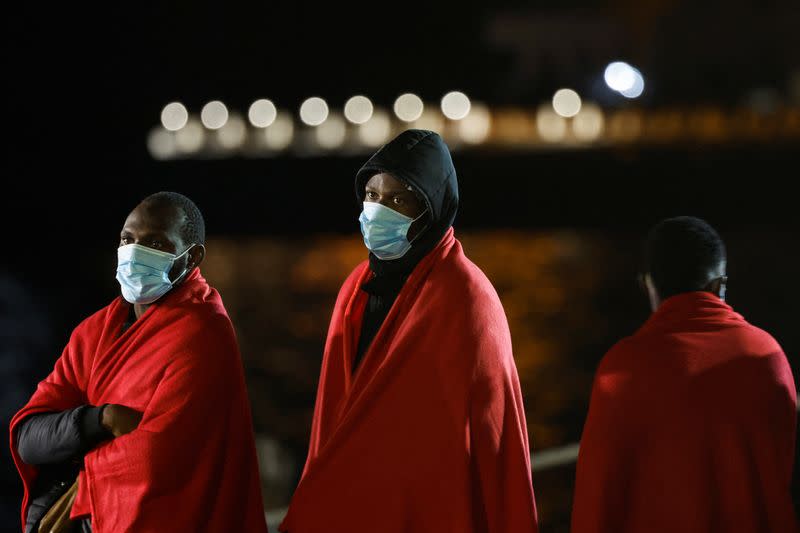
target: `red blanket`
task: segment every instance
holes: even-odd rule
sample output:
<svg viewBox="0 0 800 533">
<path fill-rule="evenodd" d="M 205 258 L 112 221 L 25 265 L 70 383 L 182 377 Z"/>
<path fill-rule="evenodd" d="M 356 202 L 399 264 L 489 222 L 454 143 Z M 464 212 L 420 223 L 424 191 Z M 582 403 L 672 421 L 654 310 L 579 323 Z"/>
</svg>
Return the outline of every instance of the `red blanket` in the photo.
<svg viewBox="0 0 800 533">
<path fill-rule="evenodd" d="M 354 375 L 350 372 L 368 294 L 359 288 L 371 275 L 366 262 L 359 265 L 344 283 L 335 305 L 324 354 L 306 468 L 280 530 L 292 533 L 344 532 L 351 533 L 460 532 L 532 533 L 537 531 L 535 504 L 531 481 L 528 440 L 521 395 L 505 315 L 494 289 L 484 275 L 465 256 L 451 229 L 436 248 L 414 269 Z"/>
<path fill-rule="evenodd" d="M 34 413 L 69 409 L 84 404 L 118 403 L 144 412 L 140 426 L 130 433 L 102 444 L 86 455 L 72 516 L 91 514 L 94 533 L 266 531 L 248 399 L 234 331 L 218 293 L 195 270 L 184 283 L 151 307 L 122 336 L 118 335 L 130 308 L 120 297 L 78 325 L 52 373 L 41 383 L 28 404 L 11 420 L 12 452 L 25 486 L 23 523 L 36 468 L 22 463 L 13 444 L 13 431 L 23 418 Z"/>
<path fill-rule="evenodd" d="M 797 533 L 790 493 L 796 418 L 796 391 L 790 368 L 780 347 L 770 335 L 752 326 L 715 295 L 699 292 L 679 295 L 666 300 L 639 332 L 616 345 L 604 358 L 596 374 L 590 408 L 580 447 L 572 521 L 572 533 L 702 533 L 715 532 L 748 533 Z"/>
</svg>

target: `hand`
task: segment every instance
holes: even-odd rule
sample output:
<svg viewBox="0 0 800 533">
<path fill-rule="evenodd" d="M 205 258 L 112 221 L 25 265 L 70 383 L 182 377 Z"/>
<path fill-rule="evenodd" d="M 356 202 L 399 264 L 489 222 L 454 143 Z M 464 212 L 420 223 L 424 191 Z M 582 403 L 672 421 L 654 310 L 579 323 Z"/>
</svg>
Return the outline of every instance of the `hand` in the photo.
<svg viewBox="0 0 800 533">
<path fill-rule="evenodd" d="M 116 438 L 129 433 L 136 429 L 141 421 L 143 413 L 122 405 L 114 404 L 108 404 L 103 408 L 101 424 L 104 428 L 112 433 Z"/>
</svg>

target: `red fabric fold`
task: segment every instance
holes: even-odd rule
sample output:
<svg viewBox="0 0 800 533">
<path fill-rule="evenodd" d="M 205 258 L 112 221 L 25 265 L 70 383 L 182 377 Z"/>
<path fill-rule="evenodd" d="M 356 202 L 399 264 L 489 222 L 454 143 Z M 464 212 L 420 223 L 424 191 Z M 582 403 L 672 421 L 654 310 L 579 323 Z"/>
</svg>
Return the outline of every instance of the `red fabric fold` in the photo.
<svg viewBox="0 0 800 533">
<path fill-rule="evenodd" d="M 338 532 L 472 532 L 533 533 L 537 531 L 535 502 L 532 488 L 527 430 L 507 321 L 496 292 L 481 271 L 467 259 L 451 228 L 438 246 L 419 263 L 407 281 L 355 373 L 351 369 L 367 297 L 360 287 L 370 275 L 367 262 L 360 264 L 346 280 L 336 302 L 325 349 L 312 428 L 309 453 L 304 473 L 280 530 L 295 533 Z"/>
<path fill-rule="evenodd" d="M 590 407 L 580 446 L 572 520 L 572 533 L 665 533 L 669 532 L 794 533 L 798 531 L 790 493 L 796 420 L 796 389 L 789 365 L 779 345 L 770 335 L 751 325 L 712 293 L 698 292 L 679 295 L 665 301 L 637 333 L 621 341 L 605 355 L 596 373 Z"/>
<path fill-rule="evenodd" d="M 21 462 L 13 441 L 14 430 L 23 418 L 35 413 L 68 409 L 84 404 L 121 404 L 144 412 L 139 428 L 130 433 L 102 444 L 86 454 L 72 517 L 91 514 L 94 533 L 221 531 L 266 531 L 248 398 L 234 330 L 217 291 L 209 286 L 196 268 L 186 281 L 153 305 L 124 334 L 118 335 L 130 308 L 120 297 L 78 325 L 53 371 L 40 385 L 29 402 L 11 421 L 12 452 L 26 489 L 21 513 L 24 521 L 30 490 L 38 469 Z"/>
</svg>

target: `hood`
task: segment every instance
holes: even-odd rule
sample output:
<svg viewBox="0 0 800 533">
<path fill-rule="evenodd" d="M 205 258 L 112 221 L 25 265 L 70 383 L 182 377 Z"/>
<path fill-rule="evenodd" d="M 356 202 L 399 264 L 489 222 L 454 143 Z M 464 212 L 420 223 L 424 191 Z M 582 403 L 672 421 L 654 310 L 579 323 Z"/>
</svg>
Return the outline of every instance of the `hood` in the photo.
<svg viewBox="0 0 800 533">
<path fill-rule="evenodd" d="M 411 250 L 401 259 L 379 262 L 397 264 L 413 268 L 420 259 L 434 248 L 454 222 L 458 208 L 458 186 L 456 173 L 448 147 L 437 133 L 425 130 L 411 129 L 403 132 L 381 148 L 364 164 L 357 174 L 355 182 L 356 195 L 360 203 L 365 200 L 365 185 L 371 177 L 379 173 L 387 173 L 406 183 L 423 196 L 430 215 L 430 222 L 423 232 L 413 241 Z M 371 263 L 375 264 L 377 259 L 371 255 Z"/>
</svg>

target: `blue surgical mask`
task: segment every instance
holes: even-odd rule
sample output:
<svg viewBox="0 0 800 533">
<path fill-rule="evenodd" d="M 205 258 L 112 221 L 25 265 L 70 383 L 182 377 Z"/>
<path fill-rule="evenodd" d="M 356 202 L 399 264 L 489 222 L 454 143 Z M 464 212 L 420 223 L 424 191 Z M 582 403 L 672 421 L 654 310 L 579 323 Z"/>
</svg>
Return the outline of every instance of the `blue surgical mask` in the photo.
<svg viewBox="0 0 800 533">
<path fill-rule="evenodd" d="M 155 302 L 170 290 L 189 270 L 185 269 L 173 282 L 169 279 L 168 275 L 176 260 L 186 254 L 194 245 L 189 246 L 186 250 L 179 255 L 157 250 L 137 244 L 130 244 L 118 247 L 118 262 L 116 278 L 120 284 L 122 295 L 127 302 L 134 304 L 149 304 Z"/>
<path fill-rule="evenodd" d="M 362 211 L 359 220 L 366 247 L 379 259 L 384 260 L 398 259 L 406 254 L 411 247 L 411 243 L 407 236 L 410 226 L 417 220 L 423 216 L 425 211 L 415 220 L 377 202 L 364 202 Z"/>
</svg>

